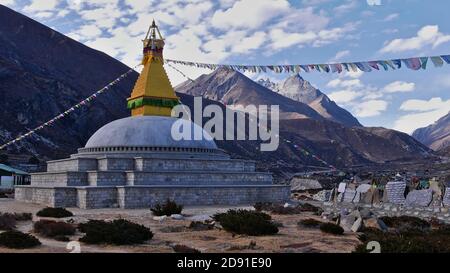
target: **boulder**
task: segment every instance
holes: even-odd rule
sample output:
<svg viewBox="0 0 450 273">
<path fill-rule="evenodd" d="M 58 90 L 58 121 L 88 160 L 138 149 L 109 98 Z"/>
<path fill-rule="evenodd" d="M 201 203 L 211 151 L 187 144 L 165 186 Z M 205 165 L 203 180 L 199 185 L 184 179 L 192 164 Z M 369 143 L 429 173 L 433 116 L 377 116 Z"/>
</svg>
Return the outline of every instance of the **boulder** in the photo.
<svg viewBox="0 0 450 273">
<path fill-rule="evenodd" d="M 357 232 L 362 228 L 363 220 L 362 218 L 357 218 L 357 219 L 354 223 L 351 228 L 351 231 L 356 232 Z"/>
<path fill-rule="evenodd" d="M 313 190 L 322 189 L 322 185 L 318 181 L 314 179 L 309 179 L 301 178 L 293 177 L 290 182 L 291 186 L 291 191 L 298 191 Z"/>
<path fill-rule="evenodd" d="M 405 205 L 409 207 L 428 207 L 432 201 L 433 196 L 433 192 L 430 188 L 426 190 L 416 190 L 412 191 L 408 194 L 406 198 Z"/>
<path fill-rule="evenodd" d="M 183 220 L 184 218 L 184 216 L 180 214 L 172 214 L 171 217 L 172 219 L 177 220 Z"/>
<path fill-rule="evenodd" d="M 168 217 L 164 215 L 165 216 L 155 216 L 154 215 L 153 220 L 157 221 L 162 222 Z"/>
<path fill-rule="evenodd" d="M 363 219 L 365 219 L 369 218 L 374 214 L 369 210 L 371 209 L 365 208 L 364 208 L 360 210 L 360 214 Z"/>
<path fill-rule="evenodd" d="M 364 227 L 369 228 L 373 228 L 378 229 L 384 231 L 385 231 L 388 229 L 384 222 L 376 217 L 373 217 L 365 220 L 363 220 L 363 223 Z"/>
<path fill-rule="evenodd" d="M 215 223 L 216 222 L 202 222 L 194 221 L 192 222 L 191 222 L 188 228 L 195 231 L 204 231 L 214 229 Z"/>
<path fill-rule="evenodd" d="M 201 214 L 203 215 L 197 215 L 189 217 L 188 219 L 195 222 L 200 222 L 211 221 L 213 220 L 211 216 L 206 214 Z"/>
<path fill-rule="evenodd" d="M 312 196 L 312 199 L 316 201 L 325 202 L 330 200 L 331 196 L 331 191 L 329 190 L 324 190 Z"/>
<path fill-rule="evenodd" d="M 352 231 L 352 228 L 355 223 L 355 221 L 358 219 L 353 215 L 341 215 L 340 220 L 340 225 L 344 230 L 345 231 L 350 232 L 348 231 Z"/>
</svg>

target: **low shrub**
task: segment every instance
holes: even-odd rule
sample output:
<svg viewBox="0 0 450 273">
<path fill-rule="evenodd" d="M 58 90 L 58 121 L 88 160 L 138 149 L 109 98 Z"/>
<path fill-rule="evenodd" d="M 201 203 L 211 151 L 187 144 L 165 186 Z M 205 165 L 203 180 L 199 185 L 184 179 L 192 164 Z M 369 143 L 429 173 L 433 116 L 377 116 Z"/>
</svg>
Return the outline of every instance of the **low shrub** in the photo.
<svg viewBox="0 0 450 273">
<path fill-rule="evenodd" d="M 256 211 L 267 211 L 275 214 L 286 215 L 299 214 L 303 212 L 312 212 L 317 215 L 321 215 L 323 211 L 320 207 L 317 207 L 307 203 L 296 205 L 298 206 L 289 206 L 285 207 L 283 204 L 263 203 L 255 203 L 254 207 Z"/>
<path fill-rule="evenodd" d="M 431 226 L 430 223 L 422 219 L 416 217 L 406 216 L 400 216 L 398 217 L 383 217 L 379 218 L 390 228 L 393 228 L 399 230 L 418 230 L 422 231 L 425 230 L 429 230 Z"/>
<path fill-rule="evenodd" d="M 73 216 L 73 213 L 69 211 L 64 208 L 54 208 L 48 207 L 39 211 L 36 215 L 40 217 L 57 218 L 64 218 Z"/>
<path fill-rule="evenodd" d="M 264 210 L 268 211 L 269 208 L 269 210 L 271 209 L 273 205 L 272 203 L 264 202 L 258 202 L 252 207 L 254 207 L 256 211 L 260 212 Z"/>
<path fill-rule="evenodd" d="M 14 216 L 17 221 L 31 221 L 33 217 L 32 213 L 14 213 Z"/>
<path fill-rule="evenodd" d="M 322 223 L 323 222 L 310 218 L 308 219 L 304 219 L 298 222 L 298 225 L 303 227 L 310 228 L 315 228 L 319 227 Z"/>
<path fill-rule="evenodd" d="M 71 241 L 69 237 L 67 236 L 62 235 L 58 235 L 58 236 L 53 237 L 54 240 L 62 242 L 69 242 Z"/>
<path fill-rule="evenodd" d="M 74 235 L 76 231 L 75 227 L 73 225 L 63 222 L 59 222 L 47 220 L 40 220 L 34 224 L 34 231 L 39 234 L 44 235 L 42 236 L 53 238 L 63 236 Z"/>
<path fill-rule="evenodd" d="M 80 241 L 89 244 L 102 244 L 125 245 L 139 244 L 144 242 L 153 238 L 153 234 L 150 229 L 142 225 L 130 222 L 126 220 L 121 219 L 110 222 L 99 220 L 90 220 L 89 222 L 79 225 L 78 228 L 81 232 L 86 233 L 85 236 L 80 239 Z"/>
<path fill-rule="evenodd" d="M 173 214 L 181 214 L 183 207 L 182 205 L 179 205 L 175 202 L 168 199 L 167 200 L 164 204 L 156 204 L 151 210 L 155 216 L 165 216 L 163 215 L 169 216 Z"/>
<path fill-rule="evenodd" d="M 299 205 L 299 210 L 302 212 L 312 212 L 316 215 L 321 215 L 323 213 L 323 209 L 319 207 L 312 205 L 308 203 L 304 203 L 304 204 Z"/>
<path fill-rule="evenodd" d="M 196 221 L 192 221 L 189 225 L 188 228 L 195 231 L 201 231 L 210 230 L 214 229 L 214 223 L 209 223 Z"/>
<path fill-rule="evenodd" d="M 16 219 L 13 214 L 8 213 L 0 214 L 0 230 L 12 230 L 16 228 Z"/>
<path fill-rule="evenodd" d="M 179 253 L 192 253 L 198 254 L 202 253 L 198 250 L 194 248 L 189 247 L 185 245 L 180 245 L 178 244 L 172 247 L 174 251 L 174 252 Z"/>
<path fill-rule="evenodd" d="M 16 249 L 23 249 L 35 247 L 41 245 L 40 241 L 35 237 L 29 234 L 27 234 L 17 231 L 7 231 L 5 232 L 0 234 L 0 246 Z"/>
<path fill-rule="evenodd" d="M 261 212 L 244 210 L 230 210 L 227 212 L 214 215 L 213 218 L 220 223 L 223 228 L 227 231 L 238 234 L 244 234 L 253 236 L 270 235 L 278 233 L 278 228 L 271 220 L 270 215 Z"/>
<path fill-rule="evenodd" d="M 324 223 L 320 225 L 320 230 L 325 233 L 336 235 L 341 235 L 344 233 L 344 229 L 340 226 L 336 224 L 332 223 Z"/>
<path fill-rule="evenodd" d="M 384 232 L 374 229 L 364 229 L 363 234 L 359 237 L 361 244 L 356 247 L 354 251 L 356 253 L 367 253 L 371 251 L 367 249 L 368 242 L 373 241 L 380 243 L 382 253 L 450 253 L 450 233 L 444 229 L 433 230 L 422 232 L 410 232 L 409 230 L 392 232 Z"/>
</svg>

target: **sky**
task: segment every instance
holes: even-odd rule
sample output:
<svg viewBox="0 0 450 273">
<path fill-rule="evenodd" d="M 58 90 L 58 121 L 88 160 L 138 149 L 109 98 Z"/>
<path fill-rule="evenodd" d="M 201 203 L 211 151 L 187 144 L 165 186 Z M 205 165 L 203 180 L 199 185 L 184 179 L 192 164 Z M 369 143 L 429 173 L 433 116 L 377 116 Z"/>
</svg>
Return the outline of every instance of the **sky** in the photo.
<svg viewBox="0 0 450 273">
<path fill-rule="evenodd" d="M 178 60 L 227 64 L 299 64 L 364 61 L 450 54 L 450 19 L 445 11 L 450 10 L 450 1 L 444 0 L 259 0 L 89 0 L 0 0 L 1 3 L 85 44 L 106 53 L 130 66 L 135 66 L 141 60 L 142 40 L 152 20 L 155 19 L 166 39 L 165 57 Z M 408 133 L 433 123 L 450 111 L 450 65 L 435 69 L 431 63 L 426 70 L 414 71 L 407 69 L 385 72 L 327 74 L 323 73 L 302 73 L 303 78 L 309 81 L 341 106 L 356 116 L 363 125 L 391 128 Z M 180 66 L 176 67 L 193 79 L 212 71 Z M 174 86 L 186 80 L 182 75 L 170 67 L 165 67 Z M 268 74 L 246 74 L 253 79 L 268 78 L 278 82 L 288 75 Z"/>
</svg>

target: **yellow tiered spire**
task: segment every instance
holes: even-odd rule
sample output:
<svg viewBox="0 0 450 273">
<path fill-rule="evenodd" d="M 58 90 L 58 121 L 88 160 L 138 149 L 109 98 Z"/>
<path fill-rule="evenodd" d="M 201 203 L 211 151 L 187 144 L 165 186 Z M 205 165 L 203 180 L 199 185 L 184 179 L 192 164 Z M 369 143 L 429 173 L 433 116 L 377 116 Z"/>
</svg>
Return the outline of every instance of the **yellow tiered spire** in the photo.
<svg viewBox="0 0 450 273">
<path fill-rule="evenodd" d="M 176 95 L 163 66 L 164 62 L 163 57 L 164 40 L 154 20 L 147 33 L 146 37 L 143 41 L 144 45 L 144 54 L 142 62 L 144 67 L 135 85 L 130 98 L 128 98 L 128 108 L 131 109 L 132 116 L 171 116 L 171 111 L 173 107 L 179 103 L 179 99 Z"/>
</svg>

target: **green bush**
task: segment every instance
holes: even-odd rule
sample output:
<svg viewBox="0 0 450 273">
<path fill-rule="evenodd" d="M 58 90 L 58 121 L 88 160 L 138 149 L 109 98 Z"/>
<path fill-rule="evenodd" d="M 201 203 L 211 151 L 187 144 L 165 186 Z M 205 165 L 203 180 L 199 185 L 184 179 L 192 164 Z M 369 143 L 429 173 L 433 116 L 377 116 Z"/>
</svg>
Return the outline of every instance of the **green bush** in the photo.
<svg viewBox="0 0 450 273">
<path fill-rule="evenodd" d="M 0 230 L 12 230 L 16 228 L 16 219 L 13 214 L 7 213 L 3 213 L 5 214 L 0 214 Z"/>
<path fill-rule="evenodd" d="M 376 241 L 380 243 L 382 253 L 450 253 L 450 226 L 442 223 L 435 229 L 431 229 L 429 222 L 415 217 L 401 216 L 403 217 L 384 217 L 382 218 L 391 229 L 389 232 L 383 232 L 377 229 L 371 228 L 366 228 L 362 230 L 363 234 L 359 236 L 361 244 L 356 247 L 354 252 L 359 253 L 366 253 L 371 251 L 366 249 L 368 241 Z"/>
<path fill-rule="evenodd" d="M 450 253 L 450 234 L 443 229 L 433 230 L 425 232 L 418 232 L 414 233 L 406 231 L 407 232 L 382 232 L 378 230 L 373 230 L 365 229 L 363 235 L 359 237 L 362 243 L 355 248 L 354 253 L 366 253 L 372 251 L 367 249 L 367 243 L 371 241 L 376 241 L 380 244 L 382 253 Z"/>
<path fill-rule="evenodd" d="M 127 245 L 140 244 L 153 238 L 153 234 L 150 229 L 142 225 L 130 222 L 126 220 L 121 219 L 110 222 L 99 220 L 90 220 L 89 222 L 79 225 L 78 228 L 81 232 L 86 233 L 85 236 L 80 239 L 80 241 L 89 244 L 102 244 Z"/>
<path fill-rule="evenodd" d="M 36 215 L 40 217 L 57 218 L 64 218 L 73 216 L 73 213 L 69 211 L 64 208 L 52 208 L 48 207 L 39 211 Z"/>
<path fill-rule="evenodd" d="M 174 251 L 174 252 L 179 253 L 193 253 L 197 254 L 201 253 L 200 251 L 194 248 L 189 247 L 185 245 L 180 245 L 178 244 L 172 247 Z"/>
<path fill-rule="evenodd" d="M 41 245 L 40 241 L 32 235 L 23 233 L 18 231 L 7 231 L 5 232 L 0 234 L 0 246 L 16 249 L 23 249 L 30 248 Z"/>
<path fill-rule="evenodd" d="M 230 210 L 227 212 L 214 215 L 213 218 L 220 223 L 223 228 L 227 231 L 238 234 L 244 234 L 254 236 L 266 235 L 270 235 L 278 233 L 278 228 L 271 220 L 270 215 L 260 212 L 244 210 Z"/>
<path fill-rule="evenodd" d="M 40 220 L 34 224 L 34 231 L 39 234 L 43 235 L 43 236 L 52 238 L 61 236 L 74 235 L 76 231 L 75 227 L 69 223 L 52 221 L 48 220 Z"/>
<path fill-rule="evenodd" d="M 298 222 L 298 225 L 303 227 L 310 228 L 315 228 L 319 227 L 322 223 L 323 222 L 310 218 L 308 219 L 304 219 Z"/>
<path fill-rule="evenodd" d="M 341 235 L 344 233 L 344 229 L 340 226 L 336 224 L 332 223 L 324 223 L 320 225 L 320 229 L 322 232 L 331 234 L 336 235 Z"/>
<path fill-rule="evenodd" d="M 430 223 L 422 219 L 416 217 L 406 216 L 402 216 L 398 217 L 382 217 L 380 218 L 389 228 L 393 228 L 399 230 L 429 230 L 431 226 Z"/>
<path fill-rule="evenodd" d="M 32 213 L 14 213 L 14 216 L 17 221 L 31 221 L 33 216 Z"/>
<path fill-rule="evenodd" d="M 303 212 L 312 212 L 317 215 L 321 215 L 323 211 L 320 207 L 317 207 L 307 203 L 296 205 L 298 206 L 291 206 L 285 207 L 284 204 L 262 203 L 255 203 L 254 207 L 256 211 L 266 211 L 270 212 L 274 214 L 286 215 L 299 214 Z"/>
<path fill-rule="evenodd" d="M 168 199 L 167 200 L 164 204 L 156 204 L 151 210 L 155 216 L 165 216 L 163 215 L 169 216 L 173 214 L 181 214 L 183 207 L 182 205 L 179 205 L 175 202 Z"/>
</svg>

